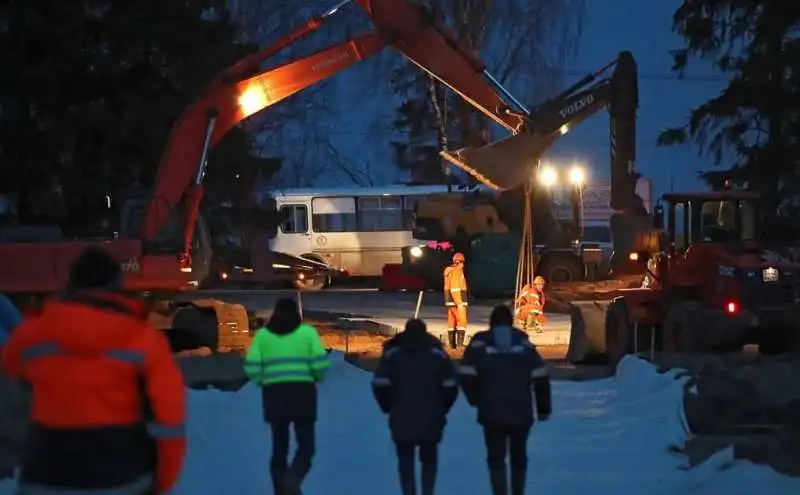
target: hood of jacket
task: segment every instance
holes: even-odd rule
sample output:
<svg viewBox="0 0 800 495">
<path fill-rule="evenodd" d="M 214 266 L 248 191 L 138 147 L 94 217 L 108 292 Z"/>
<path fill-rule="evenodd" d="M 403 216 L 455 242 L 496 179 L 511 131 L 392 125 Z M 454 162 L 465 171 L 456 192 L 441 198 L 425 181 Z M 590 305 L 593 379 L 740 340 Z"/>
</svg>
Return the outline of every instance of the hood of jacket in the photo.
<svg viewBox="0 0 800 495">
<path fill-rule="evenodd" d="M 114 348 L 127 348 L 148 323 L 149 308 L 146 302 L 117 293 L 94 290 L 72 292 L 60 295 L 46 302 L 40 316 L 34 321 L 41 329 L 46 341 L 51 342 L 70 353 L 92 355 L 102 353 Z"/>
</svg>

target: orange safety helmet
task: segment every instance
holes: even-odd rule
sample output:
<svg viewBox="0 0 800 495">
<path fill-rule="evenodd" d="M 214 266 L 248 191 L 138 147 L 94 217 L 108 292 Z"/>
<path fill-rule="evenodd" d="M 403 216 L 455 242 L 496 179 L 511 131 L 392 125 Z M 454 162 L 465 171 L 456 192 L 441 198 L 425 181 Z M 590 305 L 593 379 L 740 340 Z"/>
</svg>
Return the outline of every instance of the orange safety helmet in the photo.
<svg viewBox="0 0 800 495">
<path fill-rule="evenodd" d="M 458 252 L 453 255 L 453 263 L 460 263 L 458 262 L 464 263 L 465 261 L 465 257 L 462 253 Z"/>
<path fill-rule="evenodd" d="M 537 285 L 544 285 L 545 283 L 545 279 L 541 276 L 536 276 L 533 282 L 534 286 Z"/>
</svg>

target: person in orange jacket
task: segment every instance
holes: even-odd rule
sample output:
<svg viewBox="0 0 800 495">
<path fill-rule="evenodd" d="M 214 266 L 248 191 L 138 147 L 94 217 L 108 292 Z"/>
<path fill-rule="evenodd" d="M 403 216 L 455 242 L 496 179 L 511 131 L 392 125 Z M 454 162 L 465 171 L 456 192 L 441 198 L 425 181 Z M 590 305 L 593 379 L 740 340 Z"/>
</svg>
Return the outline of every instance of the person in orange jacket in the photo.
<svg viewBox="0 0 800 495">
<path fill-rule="evenodd" d="M 519 326 L 527 330 L 543 331 L 545 321 L 544 310 L 545 299 L 544 292 L 545 281 L 540 275 L 534 278 L 533 285 L 527 284 L 523 286 L 515 305 L 517 309 L 516 322 Z"/>
<path fill-rule="evenodd" d="M 464 346 L 466 337 L 467 325 L 468 288 L 464 271 L 465 258 L 462 253 L 458 252 L 453 255 L 453 263 L 444 269 L 444 293 L 445 305 L 447 309 L 449 346 L 453 349 Z"/>
<path fill-rule="evenodd" d="M 145 301 L 121 294 L 123 275 L 118 263 L 103 249 L 91 245 L 78 257 L 72 268 L 66 290 L 44 303 L 42 315 L 27 320 L 14 330 L 2 350 L 2 368 L 10 377 L 27 383 L 31 389 L 31 430 L 26 447 L 27 455 L 21 467 L 19 494 L 106 493 L 138 495 L 169 493 L 179 476 L 185 456 L 186 391 L 181 373 L 173 359 L 168 342 L 147 320 L 149 308 Z"/>
</svg>

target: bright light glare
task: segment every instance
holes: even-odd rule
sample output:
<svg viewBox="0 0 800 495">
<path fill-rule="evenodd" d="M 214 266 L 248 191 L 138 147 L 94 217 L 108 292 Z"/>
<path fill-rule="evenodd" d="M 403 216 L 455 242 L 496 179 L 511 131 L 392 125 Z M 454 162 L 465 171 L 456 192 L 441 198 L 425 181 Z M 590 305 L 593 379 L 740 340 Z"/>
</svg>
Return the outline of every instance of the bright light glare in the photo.
<svg viewBox="0 0 800 495">
<path fill-rule="evenodd" d="M 419 258 L 423 256 L 423 251 L 421 247 L 417 246 L 412 246 L 409 251 L 411 256 L 415 258 Z"/>
<path fill-rule="evenodd" d="M 268 105 L 268 101 L 261 87 L 253 87 L 248 89 L 240 95 L 238 101 L 243 112 L 247 117 L 261 110 Z"/>
<path fill-rule="evenodd" d="M 574 185 L 579 186 L 584 184 L 586 179 L 584 170 L 578 166 L 574 166 L 570 171 L 569 175 L 569 179 L 570 183 Z"/>
<path fill-rule="evenodd" d="M 568 133 L 569 131 L 569 127 L 566 123 L 559 128 L 559 131 L 562 136 Z"/>
<path fill-rule="evenodd" d="M 556 170 L 549 166 L 545 166 L 541 171 L 539 175 L 539 179 L 540 183 L 546 187 L 550 187 L 554 186 L 557 182 L 558 178 Z"/>
</svg>

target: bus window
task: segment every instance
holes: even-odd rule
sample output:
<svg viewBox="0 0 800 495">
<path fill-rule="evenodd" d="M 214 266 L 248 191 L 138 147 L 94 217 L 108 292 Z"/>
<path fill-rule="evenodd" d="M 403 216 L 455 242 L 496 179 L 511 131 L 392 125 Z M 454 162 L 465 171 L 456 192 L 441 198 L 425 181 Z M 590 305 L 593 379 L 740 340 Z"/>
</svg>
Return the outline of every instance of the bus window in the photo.
<svg viewBox="0 0 800 495">
<path fill-rule="evenodd" d="M 383 196 L 381 197 L 365 197 L 359 198 L 358 212 L 359 218 L 359 231 L 402 231 L 404 228 L 404 213 L 403 204 L 401 198 L 396 196 Z"/>
<path fill-rule="evenodd" d="M 284 217 L 284 219 L 280 226 L 281 232 L 287 234 L 299 234 L 308 232 L 308 228 L 307 209 L 305 205 L 289 205 L 281 207 L 281 212 Z"/>
<path fill-rule="evenodd" d="M 355 199 L 352 197 L 338 197 L 334 198 L 314 198 L 312 201 L 312 226 L 314 231 L 322 233 L 352 232 L 357 230 L 357 219 L 355 211 Z"/>
</svg>

